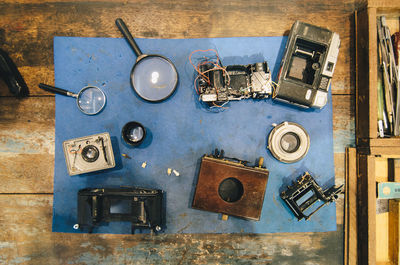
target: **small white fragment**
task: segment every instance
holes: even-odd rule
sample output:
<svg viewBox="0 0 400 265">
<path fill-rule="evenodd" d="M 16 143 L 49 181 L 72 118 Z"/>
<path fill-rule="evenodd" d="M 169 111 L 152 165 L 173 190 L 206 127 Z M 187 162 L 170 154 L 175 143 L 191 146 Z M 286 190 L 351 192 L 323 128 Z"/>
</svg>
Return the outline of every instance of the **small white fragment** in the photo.
<svg viewBox="0 0 400 265">
<path fill-rule="evenodd" d="M 141 168 L 146 168 L 147 164 L 146 160 L 145 162 L 143 162 L 141 166 L 143 167 Z"/>
<path fill-rule="evenodd" d="M 170 175 L 171 175 L 172 171 L 172 169 L 170 168 L 167 169 L 167 174 Z"/>
<path fill-rule="evenodd" d="M 180 175 L 179 172 L 174 169 L 173 172 L 176 176 L 179 176 Z"/>
</svg>

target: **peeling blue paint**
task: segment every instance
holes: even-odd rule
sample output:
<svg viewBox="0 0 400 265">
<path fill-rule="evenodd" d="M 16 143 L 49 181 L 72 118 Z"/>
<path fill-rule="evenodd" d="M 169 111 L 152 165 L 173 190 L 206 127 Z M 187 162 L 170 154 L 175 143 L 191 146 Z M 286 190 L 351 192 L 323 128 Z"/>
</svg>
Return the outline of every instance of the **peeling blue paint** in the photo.
<svg viewBox="0 0 400 265">
<path fill-rule="evenodd" d="M 354 123 L 351 122 L 348 127 L 350 127 L 343 130 L 334 130 L 333 134 L 334 138 L 334 153 L 344 153 L 346 147 L 354 147 L 355 145 L 355 127 Z"/>
<path fill-rule="evenodd" d="M 8 264 L 10 265 L 14 264 L 18 264 L 26 262 L 31 260 L 31 258 L 29 257 L 17 257 L 12 260 L 10 260 Z"/>
<path fill-rule="evenodd" d="M 72 262 L 72 264 L 83 264 L 92 265 L 90 264 L 97 265 L 105 265 L 114 264 L 112 265 L 124 264 L 124 263 L 116 261 L 114 256 L 112 255 L 105 256 L 97 253 L 95 254 L 88 252 L 84 252 L 79 256 L 77 260 Z"/>
<path fill-rule="evenodd" d="M 38 151 L 37 150 L 33 150 L 29 148 L 25 148 L 27 147 L 25 143 L 21 142 L 18 142 L 12 139 L 8 139 L 3 137 L 1 138 L 0 139 L 0 152 L 22 153 L 38 153 Z"/>
</svg>

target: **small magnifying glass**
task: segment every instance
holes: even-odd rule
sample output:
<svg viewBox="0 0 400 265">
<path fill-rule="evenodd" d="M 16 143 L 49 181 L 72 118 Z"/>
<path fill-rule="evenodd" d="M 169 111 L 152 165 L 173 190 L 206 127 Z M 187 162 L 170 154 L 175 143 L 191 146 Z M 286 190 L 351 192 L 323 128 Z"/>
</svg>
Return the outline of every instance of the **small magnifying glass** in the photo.
<svg viewBox="0 0 400 265">
<path fill-rule="evenodd" d="M 131 84 L 136 93 L 143 99 L 150 102 L 160 102 L 171 96 L 177 87 L 178 79 L 178 73 L 173 63 L 165 57 L 160 55 L 148 55 L 142 53 L 122 19 L 118 18 L 115 22 L 117 26 L 138 57 L 131 71 L 130 80 L 131 80 Z"/>
<path fill-rule="evenodd" d="M 93 86 L 88 86 L 83 88 L 76 94 L 67 90 L 40 83 L 39 86 L 42 89 L 54 93 L 67 96 L 76 98 L 76 103 L 80 111 L 88 115 L 94 115 L 98 113 L 105 107 L 106 101 L 106 97 L 104 93 L 100 88 Z"/>
</svg>

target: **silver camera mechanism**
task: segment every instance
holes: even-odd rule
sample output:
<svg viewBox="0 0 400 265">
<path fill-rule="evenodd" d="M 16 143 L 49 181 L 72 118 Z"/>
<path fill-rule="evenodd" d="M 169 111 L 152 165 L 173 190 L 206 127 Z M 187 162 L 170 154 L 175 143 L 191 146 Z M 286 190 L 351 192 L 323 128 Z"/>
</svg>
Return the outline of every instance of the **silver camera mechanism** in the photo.
<svg viewBox="0 0 400 265">
<path fill-rule="evenodd" d="M 272 93 L 273 88 L 270 71 L 267 62 L 262 62 L 245 65 L 235 65 L 223 66 L 216 50 L 212 49 L 206 50 L 197 50 L 191 53 L 189 57 L 189 61 L 195 69 L 197 73 L 194 83 L 195 92 L 199 95 L 199 101 L 205 104 L 209 108 L 223 108 L 229 101 L 245 99 L 249 98 L 260 99 L 268 98 Z M 200 57 L 195 64 L 193 55 L 200 52 L 205 53 L 216 53 L 211 57 Z"/>
</svg>

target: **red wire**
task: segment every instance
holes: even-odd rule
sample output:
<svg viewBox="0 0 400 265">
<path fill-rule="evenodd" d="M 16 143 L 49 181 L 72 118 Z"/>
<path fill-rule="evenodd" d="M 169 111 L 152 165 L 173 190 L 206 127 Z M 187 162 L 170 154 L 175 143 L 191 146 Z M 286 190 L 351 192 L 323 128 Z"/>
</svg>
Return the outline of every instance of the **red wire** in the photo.
<svg viewBox="0 0 400 265">
<path fill-rule="evenodd" d="M 194 89 L 199 96 L 200 92 L 200 88 L 197 88 L 197 81 L 199 77 L 200 76 L 204 77 L 208 84 L 210 84 L 210 79 L 204 74 L 211 71 L 212 71 L 216 68 L 225 71 L 227 71 L 219 64 L 220 60 L 218 53 L 215 49 L 200 50 L 200 49 L 192 52 L 189 56 L 189 60 L 191 64 L 194 68 L 199 74 L 195 79 L 194 82 Z M 200 62 L 196 67 L 193 63 L 191 59 L 191 58 L 194 53 L 201 52 L 208 52 L 211 51 L 215 52 L 217 58 L 217 62 L 209 61 L 207 57 L 204 57 L 204 61 Z M 213 64 L 215 68 L 213 68 L 214 69 L 209 69 L 203 72 L 200 71 L 200 66 L 206 64 Z M 226 109 L 226 107 L 220 106 L 214 103 L 213 104 L 214 106 Z M 218 91 L 216 88 L 216 92 L 218 96 Z"/>
<path fill-rule="evenodd" d="M 198 66 L 199 68 L 200 64 L 196 67 L 193 63 L 191 59 L 191 58 L 194 53 L 201 52 L 207 52 L 211 51 L 215 52 L 215 53 L 217 57 L 217 62 L 219 62 L 220 61 L 218 53 L 215 49 L 199 50 L 201 49 L 197 50 L 196 50 L 192 52 L 189 56 L 189 60 L 191 64 L 195 69 L 198 73 L 204 77 L 209 84 L 210 82 L 210 81 L 208 77 L 203 74 L 205 73 L 200 72 Z M 215 63 L 212 64 L 216 65 Z"/>
</svg>

